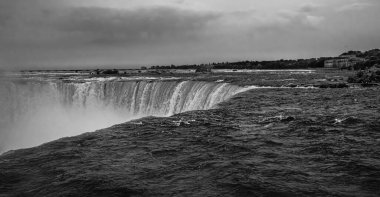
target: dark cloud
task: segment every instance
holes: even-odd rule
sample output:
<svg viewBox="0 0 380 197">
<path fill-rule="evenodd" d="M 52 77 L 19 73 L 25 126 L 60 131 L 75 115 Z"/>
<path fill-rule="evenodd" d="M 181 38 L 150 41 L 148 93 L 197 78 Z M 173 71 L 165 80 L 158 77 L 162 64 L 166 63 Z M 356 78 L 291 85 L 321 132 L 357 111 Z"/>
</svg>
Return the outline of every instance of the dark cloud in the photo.
<svg viewBox="0 0 380 197">
<path fill-rule="evenodd" d="M 319 9 L 319 6 L 314 4 L 306 4 L 302 6 L 301 7 L 299 10 L 301 12 L 306 13 L 310 13 L 315 11 Z"/>
<path fill-rule="evenodd" d="M 45 60 L 51 64 L 51 59 L 61 60 L 62 57 L 75 60 L 79 58 L 83 62 L 84 51 L 88 51 L 89 58 L 95 54 L 99 56 L 99 52 L 94 51 L 94 47 L 100 48 L 105 47 L 103 56 L 112 56 L 110 47 L 116 47 L 115 51 L 121 47 L 125 50 L 145 45 L 149 47 L 160 44 L 169 45 L 175 42 L 183 43 L 196 40 L 202 29 L 206 27 L 209 22 L 218 18 L 218 14 L 210 12 L 193 11 L 168 7 L 150 7 L 135 9 L 118 9 L 95 7 L 73 7 L 57 3 L 55 4 L 46 0 L 22 0 L 8 1 L 0 0 L 0 62 L 5 62 L 10 65 L 21 64 L 39 64 Z"/>
<path fill-rule="evenodd" d="M 147 42 L 157 42 L 176 39 L 188 38 L 194 36 L 210 21 L 218 18 L 218 14 L 197 12 L 185 10 L 181 10 L 165 7 L 156 7 L 156 8 L 132 10 L 119 10 L 103 8 L 75 8 L 68 13 L 67 17 L 63 17 L 56 27 L 64 32 L 80 35 L 85 37 L 93 43 L 102 45 L 113 44 L 139 44 Z"/>
<path fill-rule="evenodd" d="M 121 44 L 130 45 L 130 44 L 146 42 L 158 42 L 162 40 L 173 39 L 193 36 L 210 21 L 217 18 L 218 14 L 175 9 L 167 7 L 156 7 L 133 10 L 127 10 L 93 7 L 61 8 L 57 7 L 51 8 L 44 6 L 36 7 L 36 9 L 30 8 L 25 11 L 21 9 L 26 6 L 16 6 L 12 3 L 9 7 L 13 12 L 2 12 L 6 14 L 0 15 L 0 24 L 2 24 L 2 28 L 1 32 L 3 36 L 0 39 L 8 41 L 22 42 L 26 44 L 29 42 L 37 42 L 41 44 L 45 42 L 64 40 L 64 41 L 85 42 L 104 45 Z"/>
</svg>

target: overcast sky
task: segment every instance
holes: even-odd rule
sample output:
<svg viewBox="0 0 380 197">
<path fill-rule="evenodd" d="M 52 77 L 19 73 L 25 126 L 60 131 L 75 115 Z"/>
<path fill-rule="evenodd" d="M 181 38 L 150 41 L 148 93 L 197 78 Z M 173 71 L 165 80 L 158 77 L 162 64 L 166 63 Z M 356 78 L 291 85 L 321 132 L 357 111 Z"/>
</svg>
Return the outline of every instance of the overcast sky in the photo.
<svg viewBox="0 0 380 197">
<path fill-rule="evenodd" d="M 91 68 L 105 66 L 125 65 L 129 68 L 133 65 L 146 65 L 206 63 L 217 61 L 283 59 L 292 58 L 334 56 L 348 50 L 366 50 L 380 47 L 380 0 L 374 0 L 176 0 L 0 0 L 0 69 L 67 68 Z"/>
</svg>

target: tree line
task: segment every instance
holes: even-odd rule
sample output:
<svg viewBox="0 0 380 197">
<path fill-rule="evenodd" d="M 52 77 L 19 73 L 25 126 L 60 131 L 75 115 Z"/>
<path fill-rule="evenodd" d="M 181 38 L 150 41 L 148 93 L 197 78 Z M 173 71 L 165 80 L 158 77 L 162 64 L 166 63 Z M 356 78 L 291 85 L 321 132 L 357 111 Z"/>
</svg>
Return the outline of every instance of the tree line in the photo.
<svg viewBox="0 0 380 197">
<path fill-rule="evenodd" d="M 282 60 L 284 59 L 272 61 L 248 61 L 228 62 L 224 62 L 204 64 L 179 65 L 173 65 L 153 66 L 149 68 L 153 69 L 196 69 L 200 67 L 205 67 L 210 66 L 214 69 L 292 69 L 313 68 L 317 68 L 324 67 L 324 61 L 329 58 L 313 58 L 309 59 L 286 60 Z"/>
<path fill-rule="evenodd" d="M 267 61 L 251 61 L 247 60 L 245 61 L 229 62 L 225 62 L 202 64 L 172 65 L 160 65 L 149 67 L 152 69 L 197 69 L 201 67 L 211 67 L 214 69 L 295 69 L 316 68 L 320 68 L 324 67 L 325 60 L 339 58 L 344 55 L 355 55 L 356 57 L 365 58 L 366 60 L 355 65 L 353 69 L 364 69 L 372 66 L 376 64 L 380 64 L 380 49 L 374 49 L 367 51 L 363 52 L 359 51 L 349 51 L 342 54 L 338 57 L 326 57 L 305 59 L 289 60 L 279 59 L 281 60 Z"/>
</svg>

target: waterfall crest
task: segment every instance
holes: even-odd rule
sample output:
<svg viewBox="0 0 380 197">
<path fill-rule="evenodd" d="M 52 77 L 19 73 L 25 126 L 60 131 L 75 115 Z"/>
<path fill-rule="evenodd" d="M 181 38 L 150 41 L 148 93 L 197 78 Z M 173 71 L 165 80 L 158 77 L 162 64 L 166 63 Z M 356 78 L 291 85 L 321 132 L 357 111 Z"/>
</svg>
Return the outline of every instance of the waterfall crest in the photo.
<svg viewBox="0 0 380 197">
<path fill-rule="evenodd" d="M 58 83 L 52 84 L 48 87 L 56 91 L 55 96 L 58 95 L 59 101 L 67 106 L 82 108 L 108 108 L 138 117 L 151 115 L 158 116 L 168 116 L 186 111 L 195 110 L 201 110 L 210 109 L 218 103 L 227 99 L 239 92 L 243 88 L 223 83 L 215 83 L 196 81 L 129 81 L 125 82 L 113 81 L 109 82 L 67 83 Z"/>
</svg>

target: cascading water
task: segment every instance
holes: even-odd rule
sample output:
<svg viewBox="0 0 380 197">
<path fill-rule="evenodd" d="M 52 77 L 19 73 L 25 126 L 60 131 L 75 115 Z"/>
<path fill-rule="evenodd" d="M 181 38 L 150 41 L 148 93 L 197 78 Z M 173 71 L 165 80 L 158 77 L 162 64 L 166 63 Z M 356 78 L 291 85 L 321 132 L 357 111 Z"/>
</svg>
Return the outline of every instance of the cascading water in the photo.
<svg viewBox="0 0 380 197">
<path fill-rule="evenodd" d="M 244 90 L 242 87 L 223 83 L 216 83 L 197 81 L 149 81 L 145 80 L 137 81 L 104 81 L 78 82 L 65 82 L 61 80 L 49 81 L 21 80 L 23 81 L 4 82 L 0 84 L 0 117 L 0 152 L 12 149 L 30 147 L 65 136 L 70 136 L 91 131 L 145 116 L 169 116 L 174 114 L 192 110 L 206 110 Z"/>
</svg>

